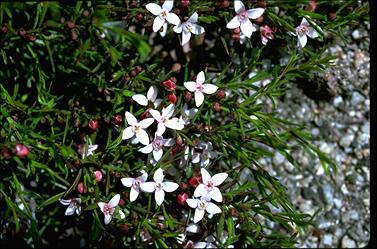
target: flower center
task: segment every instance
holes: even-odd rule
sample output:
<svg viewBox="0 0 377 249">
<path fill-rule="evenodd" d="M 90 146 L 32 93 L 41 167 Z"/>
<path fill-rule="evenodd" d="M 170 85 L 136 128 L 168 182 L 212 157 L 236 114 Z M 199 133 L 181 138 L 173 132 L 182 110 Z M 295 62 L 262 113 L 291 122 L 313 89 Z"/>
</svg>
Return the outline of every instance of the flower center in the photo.
<svg viewBox="0 0 377 249">
<path fill-rule="evenodd" d="M 163 146 L 163 141 L 161 137 L 159 136 L 158 136 L 153 140 L 152 145 L 155 151 L 156 150 L 160 150 Z"/>
<path fill-rule="evenodd" d="M 133 131 L 134 133 L 138 133 L 140 130 L 141 129 L 139 124 L 137 124 L 133 126 Z"/>
<path fill-rule="evenodd" d="M 110 206 L 109 204 L 105 204 L 103 208 L 103 209 L 104 214 L 108 215 L 106 214 L 112 214 L 114 211 L 114 207 Z"/>
<path fill-rule="evenodd" d="M 239 20 L 240 22 L 244 22 L 248 20 L 248 15 L 246 10 L 243 11 L 238 14 Z"/>
<path fill-rule="evenodd" d="M 203 92 L 203 88 L 204 90 L 203 85 L 202 83 L 197 83 L 196 86 L 196 90 L 195 88 L 196 92 Z"/>
<path fill-rule="evenodd" d="M 160 191 L 162 188 L 162 184 L 160 183 L 156 183 L 155 187 L 156 191 Z"/>
<path fill-rule="evenodd" d="M 165 9 L 163 9 L 160 14 L 160 15 L 162 19 L 166 19 L 169 12 Z"/>
<path fill-rule="evenodd" d="M 309 28 L 307 25 L 303 24 L 299 26 L 296 28 L 296 33 L 300 36 L 302 36 L 306 34 L 307 32 L 308 34 Z"/>
<path fill-rule="evenodd" d="M 187 32 L 191 32 L 193 27 L 192 23 L 190 22 L 186 22 L 183 26 L 184 31 L 187 33 Z"/>
<path fill-rule="evenodd" d="M 198 205 L 198 209 L 200 210 L 204 210 L 206 207 L 206 203 L 202 202 L 204 201 L 199 201 Z"/>
<path fill-rule="evenodd" d="M 212 182 L 213 181 L 208 181 L 205 185 L 206 190 L 209 191 L 213 189 L 214 185 Z"/>
<path fill-rule="evenodd" d="M 140 184 L 141 184 L 141 180 L 139 179 L 135 179 L 133 183 L 133 187 L 137 189 L 138 189 Z"/>
</svg>

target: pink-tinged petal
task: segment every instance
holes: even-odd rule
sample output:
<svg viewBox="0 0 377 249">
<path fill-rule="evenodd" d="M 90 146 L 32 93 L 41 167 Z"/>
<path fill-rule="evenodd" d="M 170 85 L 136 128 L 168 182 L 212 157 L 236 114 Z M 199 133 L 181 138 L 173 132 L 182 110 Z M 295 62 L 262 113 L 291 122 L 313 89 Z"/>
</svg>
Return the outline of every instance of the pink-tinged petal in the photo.
<svg viewBox="0 0 377 249">
<path fill-rule="evenodd" d="M 160 14 L 162 10 L 162 8 L 158 5 L 154 3 L 150 3 L 145 6 L 147 10 L 151 12 L 152 14 L 156 16 Z"/>
<path fill-rule="evenodd" d="M 141 144 L 146 145 L 150 144 L 149 143 L 149 137 L 146 131 L 142 129 L 140 129 L 136 134 L 136 136 Z"/>
<path fill-rule="evenodd" d="M 196 107 L 200 107 L 202 104 L 204 100 L 204 97 L 203 93 L 199 92 L 195 92 L 194 94 Z"/>
<path fill-rule="evenodd" d="M 149 111 L 149 112 L 156 121 L 159 122 L 161 121 L 161 115 L 159 111 L 152 109 L 150 110 Z"/>
<path fill-rule="evenodd" d="M 252 33 L 255 29 L 255 28 L 250 21 L 251 20 L 246 20 L 245 22 L 241 23 L 240 27 L 242 32 L 243 32 L 246 37 L 250 38 L 252 34 Z"/>
<path fill-rule="evenodd" d="M 132 187 L 130 191 L 130 201 L 133 202 L 136 200 L 139 194 L 139 190 L 133 187 Z"/>
<path fill-rule="evenodd" d="M 174 104 L 170 104 L 170 105 L 163 109 L 162 112 L 162 116 L 170 118 L 173 115 L 175 107 Z"/>
<path fill-rule="evenodd" d="M 157 92 L 157 87 L 155 86 L 151 86 L 148 91 L 147 94 L 147 99 L 151 101 L 152 102 L 154 102 L 156 99 L 158 91 Z"/>
<path fill-rule="evenodd" d="M 148 100 L 144 95 L 140 94 L 135 94 L 137 95 L 133 95 L 132 98 L 134 101 L 143 106 L 147 106 L 148 104 Z"/>
<path fill-rule="evenodd" d="M 211 94 L 215 93 L 218 89 L 219 88 L 215 85 L 211 84 L 203 84 L 203 92 L 207 94 Z"/>
<path fill-rule="evenodd" d="M 182 29 L 182 25 L 180 24 L 178 25 L 173 27 L 173 31 L 176 33 L 181 33 L 183 28 Z"/>
<path fill-rule="evenodd" d="M 194 12 L 187 21 L 192 23 L 193 24 L 197 22 L 198 18 L 198 13 L 196 12 Z"/>
<path fill-rule="evenodd" d="M 147 128 L 154 122 L 154 118 L 148 118 L 141 120 L 139 123 L 139 124 L 142 129 L 146 129 Z"/>
<path fill-rule="evenodd" d="M 305 47 L 305 46 L 307 42 L 307 36 L 305 35 L 301 36 L 298 36 L 298 46 L 302 48 Z"/>
<path fill-rule="evenodd" d="M 171 129 L 178 130 L 182 130 L 184 127 L 185 126 L 179 123 L 179 119 L 178 118 L 174 118 L 170 120 L 168 120 L 165 124 L 165 126 Z"/>
<path fill-rule="evenodd" d="M 310 27 L 309 27 L 307 35 L 308 36 L 313 39 L 319 36 L 317 32 L 314 28 Z"/>
<path fill-rule="evenodd" d="M 211 179 L 214 185 L 214 186 L 218 186 L 224 182 L 228 176 L 228 174 L 226 173 L 217 173 L 219 174 L 215 174 L 214 177 L 213 175 Z"/>
<path fill-rule="evenodd" d="M 185 88 L 192 92 L 194 92 L 196 89 L 196 82 L 192 81 L 187 81 L 189 82 L 184 82 L 184 86 L 187 87 Z"/>
<path fill-rule="evenodd" d="M 158 32 L 164 24 L 165 23 L 165 19 L 161 19 L 158 15 L 154 20 L 153 25 L 153 30 L 154 32 Z"/>
<path fill-rule="evenodd" d="M 211 176 L 207 170 L 203 168 L 201 168 L 201 172 L 202 180 L 204 184 L 208 183 L 211 179 Z"/>
<path fill-rule="evenodd" d="M 134 179 L 132 178 L 122 178 L 121 181 L 122 184 L 127 187 L 131 187 L 133 185 L 134 181 Z"/>
<path fill-rule="evenodd" d="M 203 71 L 200 71 L 197 76 L 196 81 L 196 82 L 200 84 L 204 83 L 205 79 L 205 76 Z"/>
<path fill-rule="evenodd" d="M 198 153 L 194 153 L 192 156 L 192 163 L 199 163 L 200 161 L 200 154 Z"/>
<path fill-rule="evenodd" d="M 112 215 L 108 214 L 106 214 L 104 218 L 104 222 L 106 225 L 110 223 L 112 219 Z"/>
<path fill-rule="evenodd" d="M 248 17 L 252 19 L 256 19 L 263 15 L 263 14 L 265 10 L 262 8 L 253 8 L 255 9 L 251 9 L 247 10 Z"/>
<path fill-rule="evenodd" d="M 178 16 L 174 13 L 168 13 L 168 16 L 167 14 L 166 20 L 170 23 L 174 25 L 179 25 L 181 22 Z"/>
<path fill-rule="evenodd" d="M 222 202 L 223 198 L 222 199 L 222 195 L 219 189 L 220 188 L 214 187 L 209 193 L 210 198 L 218 202 Z"/>
<path fill-rule="evenodd" d="M 117 194 L 109 201 L 109 205 L 112 207 L 116 207 L 118 204 L 120 200 L 120 196 L 121 195 Z"/>
<path fill-rule="evenodd" d="M 166 147 L 170 147 L 174 145 L 175 144 L 175 140 L 171 138 L 167 139 L 163 139 L 163 145 Z"/>
<path fill-rule="evenodd" d="M 125 113 L 125 117 L 129 126 L 130 125 L 132 126 L 137 124 L 138 123 L 137 120 L 133 114 L 127 111 Z"/>
<path fill-rule="evenodd" d="M 153 178 L 156 183 L 162 183 L 164 178 L 163 170 L 160 168 L 156 170 L 154 174 Z"/>
<path fill-rule="evenodd" d="M 165 195 L 165 192 L 161 189 L 162 190 L 155 191 L 155 200 L 157 205 L 161 205 L 163 203 Z"/>
<path fill-rule="evenodd" d="M 188 41 L 189 43 L 189 41 L 191 37 L 191 33 L 189 32 L 183 31 L 182 34 L 182 39 L 181 44 L 182 46 L 186 44 Z"/>
<path fill-rule="evenodd" d="M 230 22 L 227 23 L 226 27 L 229 29 L 234 29 L 239 27 L 241 23 L 240 22 L 238 18 L 238 16 L 236 16 L 232 18 Z"/>
<path fill-rule="evenodd" d="M 144 147 L 139 149 L 138 151 L 144 153 L 144 154 L 148 154 L 152 152 L 153 148 L 152 144 L 148 144 L 148 145 Z"/>
<path fill-rule="evenodd" d="M 194 223 L 196 223 L 200 221 L 204 216 L 205 210 L 203 210 L 205 209 L 201 210 L 197 208 L 196 208 L 194 216 Z"/>
<path fill-rule="evenodd" d="M 243 3 L 239 0 L 235 0 L 234 3 L 235 12 L 238 14 L 246 9 L 245 8 L 245 7 Z"/>
<path fill-rule="evenodd" d="M 153 158 L 157 161 L 159 161 L 161 158 L 163 154 L 163 150 L 161 149 L 157 150 L 158 151 L 154 150 L 153 151 Z"/>
<path fill-rule="evenodd" d="M 221 210 L 216 204 L 209 202 L 206 207 L 206 211 L 211 214 L 215 214 L 223 212 Z"/>
<path fill-rule="evenodd" d="M 70 215 L 74 214 L 75 210 L 75 207 L 70 205 L 70 207 L 69 205 L 65 212 L 66 217 L 67 216 L 71 216 Z"/>
<path fill-rule="evenodd" d="M 63 199 L 59 199 L 60 203 L 64 205 L 68 205 L 72 202 L 71 201 L 70 199 L 67 200 Z"/>
<path fill-rule="evenodd" d="M 142 191 L 150 193 L 155 191 L 155 182 L 145 182 L 140 184 L 140 188 Z"/>
<path fill-rule="evenodd" d="M 203 27 L 199 25 L 195 24 L 191 25 L 193 26 L 191 30 L 192 33 L 196 35 L 199 35 L 204 33 L 205 31 Z"/>
<path fill-rule="evenodd" d="M 145 172 L 141 171 L 143 172 L 141 176 L 139 177 L 138 178 L 142 181 L 140 182 L 145 182 L 148 176 L 148 174 L 144 171 Z"/>
<path fill-rule="evenodd" d="M 127 127 L 127 128 L 123 130 L 122 136 L 122 140 L 125 140 L 130 138 L 134 136 L 135 132 L 134 134 L 132 127 Z"/>
<path fill-rule="evenodd" d="M 190 206 L 192 208 L 196 208 L 198 204 L 198 201 L 199 200 L 190 198 L 186 200 L 186 201 L 189 207 Z"/>
<path fill-rule="evenodd" d="M 175 1 L 171 0 L 167 0 L 163 3 L 162 8 L 165 9 L 170 12 L 171 11 L 173 7 L 173 2 Z"/>
<path fill-rule="evenodd" d="M 98 204 L 97 204 L 101 211 L 103 212 L 103 207 L 107 204 L 104 202 L 98 202 Z"/>
<path fill-rule="evenodd" d="M 207 191 L 204 185 L 205 184 L 199 184 L 196 188 L 194 192 L 194 197 L 199 197 L 207 195 Z"/>
<path fill-rule="evenodd" d="M 163 190 L 166 192 L 174 192 L 177 188 L 178 190 L 179 185 L 177 183 L 171 182 L 164 182 L 163 185 Z"/>
</svg>

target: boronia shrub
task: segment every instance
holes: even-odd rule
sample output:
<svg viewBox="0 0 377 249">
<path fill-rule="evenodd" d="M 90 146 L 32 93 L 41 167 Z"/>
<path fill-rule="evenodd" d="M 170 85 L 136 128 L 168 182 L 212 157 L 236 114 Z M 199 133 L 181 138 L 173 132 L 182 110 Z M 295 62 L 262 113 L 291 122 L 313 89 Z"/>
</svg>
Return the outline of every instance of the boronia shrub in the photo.
<svg viewBox="0 0 377 249">
<path fill-rule="evenodd" d="M 2 245 L 41 247 L 50 246 L 65 247 L 71 244 L 77 247 L 121 247 L 196 248 L 293 247 L 298 236 L 304 233 L 315 216 L 298 212 L 285 193 L 285 187 L 258 163 L 262 157 L 271 157 L 276 151 L 284 155 L 295 167 L 301 167 L 291 155 L 292 150 L 301 149 L 318 157 L 327 173 L 335 172 L 336 166 L 328 157 L 311 143 L 312 139 L 303 126 L 292 120 L 281 119 L 273 109 L 277 101 L 289 88 L 289 82 L 299 78 L 311 78 L 333 64 L 335 56 L 326 55 L 326 49 L 336 36 L 342 38 L 342 29 L 368 18 L 369 4 L 356 1 L 267 1 L 259 0 L 231 1 L 168 0 L 164 1 L 0 2 L 0 80 L 1 108 L 0 121 L 1 178 L 0 185 L 1 225 L 0 238 Z"/>
</svg>

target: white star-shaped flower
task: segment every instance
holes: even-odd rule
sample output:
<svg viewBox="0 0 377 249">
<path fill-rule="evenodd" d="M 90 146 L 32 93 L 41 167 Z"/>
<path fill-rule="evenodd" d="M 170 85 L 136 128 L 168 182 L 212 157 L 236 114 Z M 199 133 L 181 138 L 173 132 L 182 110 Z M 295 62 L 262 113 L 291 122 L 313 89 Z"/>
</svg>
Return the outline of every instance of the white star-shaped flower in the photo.
<svg viewBox="0 0 377 249">
<path fill-rule="evenodd" d="M 221 213 L 222 212 L 220 208 L 215 204 L 211 202 L 210 203 L 210 198 L 203 196 L 202 198 L 198 199 L 190 198 L 186 200 L 187 204 L 192 208 L 195 208 L 194 219 L 194 223 L 196 223 L 200 221 L 204 216 L 205 212 L 206 211 L 211 214 Z"/>
<path fill-rule="evenodd" d="M 136 94 L 132 96 L 132 99 L 139 104 L 143 106 L 148 106 L 148 102 L 150 101 L 153 104 L 154 108 L 157 108 L 162 101 L 162 99 L 157 99 L 157 87 L 155 86 L 151 86 L 148 91 L 147 94 L 147 96 L 145 96 L 141 94 Z"/>
<path fill-rule="evenodd" d="M 112 215 L 114 214 L 115 208 L 119 203 L 120 199 L 120 196 L 121 195 L 117 194 L 107 203 L 103 202 L 99 202 L 98 205 L 99 209 L 100 208 L 104 215 L 104 222 L 106 225 L 109 224 L 112 219 Z"/>
<path fill-rule="evenodd" d="M 122 184 L 127 187 L 131 187 L 130 194 L 130 201 L 132 202 L 136 200 L 139 194 L 140 188 L 140 184 L 145 182 L 148 176 L 148 174 L 144 171 L 142 171 L 142 175 L 138 177 L 134 178 L 127 177 L 121 179 Z"/>
<path fill-rule="evenodd" d="M 145 192 L 149 192 L 150 193 L 155 192 L 155 200 L 157 205 L 161 205 L 163 203 L 165 196 L 165 192 L 172 192 L 176 190 L 179 186 L 177 183 L 171 182 L 164 182 L 164 176 L 163 171 L 160 167 L 159 169 L 157 169 L 153 176 L 154 182 L 147 182 L 140 184 L 140 189 Z"/>
<path fill-rule="evenodd" d="M 154 3 L 150 3 L 146 5 L 147 10 L 151 12 L 152 14 L 156 16 L 153 23 L 153 31 L 155 32 L 159 31 L 163 26 L 164 30 L 161 35 L 164 36 L 166 32 L 167 27 L 166 22 L 176 25 L 180 24 L 180 20 L 178 16 L 176 14 L 169 12 L 172 10 L 173 4 L 173 0 L 168 0 L 163 3 L 162 7 Z"/>
<path fill-rule="evenodd" d="M 203 167 L 207 167 L 210 162 L 210 159 L 216 158 L 218 156 L 218 152 L 213 151 L 213 147 L 211 142 L 206 142 L 200 141 L 192 150 L 192 163 L 200 163 L 200 166 Z"/>
<path fill-rule="evenodd" d="M 191 33 L 197 35 L 203 34 L 205 31 L 203 27 L 199 25 L 196 24 L 198 19 L 198 15 L 197 12 L 194 12 L 189 19 L 185 22 L 181 23 L 173 28 L 173 31 L 177 33 L 182 33 L 182 39 L 181 44 L 182 46 L 188 42 L 190 42 L 189 41 L 191 37 Z"/>
<path fill-rule="evenodd" d="M 305 17 L 304 17 L 301 22 L 301 23 L 296 29 L 296 34 L 298 37 L 297 46 L 301 48 L 305 47 L 305 46 L 307 42 L 307 36 L 308 36 L 313 39 L 319 36 L 317 32 L 309 23 L 306 19 Z"/>
<path fill-rule="evenodd" d="M 159 161 L 161 158 L 163 154 L 163 146 L 165 147 L 169 147 L 173 146 L 175 142 L 174 139 L 170 138 L 169 139 L 165 139 L 161 136 L 158 136 L 156 133 L 155 136 L 152 142 L 146 146 L 138 150 L 141 152 L 145 154 L 149 154 L 149 153 L 153 152 L 153 157 L 155 161 Z"/>
<path fill-rule="evenodd" d="M 81 198 L 72 198 L 67 200 L 63 199 L 58 200 L 64 205 L 68 205 L 67 210 L 66 208 L 65 215 L 68 216 L 69 216 L 75 213 L 75 211 L 77 215 L 80 215 L 81 213 Z"/>
<path fill-rule="evenodd" d="M 196 188 L 194 192 L 194 197 L 208 196 L 212 199 L 218 202 L 222 202 L 223 198 L 221 193 L 218 187 L 221 183 L 223 183 L 228 176 L 228 174 L 226 173 L 218 173 L 211 177 L 207 170 L 203 168 L 201 168 L 201 174 L 203 183 L 199 184 Z"/>
<path fill-rule="evenodd" d="M 226 27 L 229 29 L 234 29 L 240 27 L 241 30 L 246 37 L 250 38 L 252 34 L 252 32 L 256 31 L 256 28 L 249 19 L 256 19 L 260 17 L 264 13 L 264 9 L 262 8 L 256 8 L 247 10 L 242 2 L 238 0 L 235 0 L 234 3 L 235 11 L 237 15 L 228 23 Z"/>
<path fill-rule="evenodd" d="M 157 122 L 158 123 L 157 128 L 157 132 L 155 133 L 159 136 L 162 136 L 166 129 L 166 127 L 176 130 L 181 130 L 185 127 L 183 125 L 179 123 L 179 121 L 177 117 L 171 118 L 173 114 L 175 109 L 174 104 L 171 104 L 165 108 L 162 109 L 161 113 L 158 111 L 153 109 L 149 111 L 150 113 Z"/>
<path fill-rule="evenodd" d="M 126 119 L 128 123 L 129 127 L 123 130 L 122 138 L 123 140 L 132 138 L 135 135 L 139 142 L 145 145 L 149 144 L 149 138 L 147 133 L 144 129 L 148 128 L 154 121 L 154 119 L 152 118 L 147 118 L 138 122 L 136 118 L 130 112 L 126 111 L 125 116 Z"/>
<path fill-rule="evenodd" d="M 218 88 L 218 87 L 212 84 L 203 84 L 205 80 L 205 76 L 203 71 L 202 71 L 198 73 L 196 80 L 196 82 L 192 81 L 184 82 L 184 85 L 189 91 L 194 92 L 194 96 L 196 105 L 196 107 L 198 107 L 203 103 L 204 99 L 204 93 L 208 94 L 212 94 L 216 92 Z"/>
</svg>

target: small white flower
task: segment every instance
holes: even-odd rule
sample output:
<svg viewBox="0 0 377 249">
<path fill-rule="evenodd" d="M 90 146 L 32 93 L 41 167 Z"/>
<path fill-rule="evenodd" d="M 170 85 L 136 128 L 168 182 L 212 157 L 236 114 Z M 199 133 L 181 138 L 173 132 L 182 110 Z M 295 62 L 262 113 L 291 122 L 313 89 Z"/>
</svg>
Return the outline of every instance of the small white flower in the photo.
<svg viewBox="0 0 377 249">
<path fill-rule="evenodd" d="M 206 167 L 209 165 L 210 161 L 210 159 L 216 158 L 218 156 L 218 152 L 214 151 L 213 152 L 213 147 L 211 142 L 206 142 L 200 141 L 196 146 L 196 147 L 192 149 L 192 163 L 200 163 L 201 168 L 202 167 Z"/>
<path fill-rule="evenodd" d="M 112 218 L 113 213 L 114 215 L 115 208 L 119 203 L 120 199 L 120 195 L 118 194 L 117 194 L 107 203 L 103 202 L 99 202 L 98 205 L 99 209 L 100 208 L 104 215 L 104 222 L 106 225 L 109 224 Z"/>
<path fill-rule="evenodd" d="M 81 213 L 81 198 L 72 198 L 67 200 L 63 199 L 58 200 L 64 205 L 68 205 L 68 207 L 65 212 L 65 215 L 68 216 L 69 216 L 75 213 L 75 211 L 77 215 L 80 215 Z"/>
<path fill-rule="evenodd" d="M 130 194 L 130 201 L 132 202 L 136 200 L 139 194 L 140 188 L 140 184 L 145 182 L 148 176 L 148 175 L 144 170 L 140 172 L 142 173 L 142 175 L 138 177 L 134 178 L 122 178 L 121 181 L 123 185 L 127 187 L 131 187 Z"/>
<path fill-rule="evenodd" d="M 152 118 L 147 118 L 138 122 L 136 118 L 131 113 L 126 111 L 125 116 L 126 119 L 129 125 L 130 126 L 123 130 L 122 140 L 133 138 L 131 137 L 136 136 L 139 142 L 145 145 L 149 144 L 149 137 L 147 133 L 144 129 L 148 128 L 154 121 L 154 119 Z"/>
<path fill-rule="evenodd" d="M 89 142 L 89 146 L 88 144 L 84 144 L 81 151 L 82 151 L 82 159 L 83 159 L 88 156 L 93 155 L 95 154 L 93 153 L 98 147 L 98 145 L 96 144 L 92 145 L 90 140 Z"/>
<path fill-rule="evenodd" d="M 157 99 L 157 87 L 155 86 L 151 86 L 148 91 L 147 94 L 147 96 L 145 96 L 141 94 L 136 94 L 132 96 L 132 99 L 139 104 L 143 106 L 147 106 L 149 101 L 152 103 L 153 103 L 154 108 L 157 108 L 162 101 L 162 99 Z"/>
<path fill-rule="evenodd" d="M 145 192 L 149 192 L 150 193 L 155 192 L 155 200 L 157 205 L 161 205 L 163 203 L 165 196 L 165 192 L 172 192 L 176 190 L 179 186 L 177 183 L 171 182 L 163 182 L 164 178 L 163 170 L 160 168 L 158 169 L 157 169 L 153 176 L 154 182 L 147 182 L 140 184 L 140 189 Z"/>
<path fill-rule="evenodd" d="M 175 109 L 174 104 L 171 104 L 165 108 L 162 109 L 161 113 L 161 115 L 159 111 L 153 109 L 149 111 L 150 113 L 157 122 L 158 123 L 157 128 L 157 132 L 155 133 L 159 136 L 162 136 L 166 129 L 166 127 L 176 130 L 181 130 L 185 127 L 184 126 L 178 122 L 178 118 L 170 118 L 173 114 Z"/>
<path fill-rule="evenodd" d="M 202 178 L 203 183 L 198 185 L 195 190 L 194 193 L 194 197 L 208 196 L 212 199 L 218 202 L 222 202 L 223 198 L 221 193 L 218 187 L 228 176 L 228 174 L 226 173 L 218 173 L 211 177 L 207 170 L 203 168 L 201 168 L 201 172 Z"/>
<path fill-rule="evenodd" d="M 249 19 L 256 19 L 260 17 L 264 13 L 264 9 L 262 8 L 256 8 L 247 10 L 242 2 L 238 0 L 235 0 L 234 3 L 235 11 L 237 15 L 228 23 L 226 27 L 229 29 L 234 29 L 240 27 L 241 30 L 246 37 L 250 38 L 252 34 L 252 32 L 256 31 L 256 28 Z"/>
<path fill-rule="evenodd" d="M 204 99 L 204 93 L 208 94 L 212 94 L 216 92 L 218 88 L 218 87 L 212 84 L 203 84 L 205 80 L 205 76 L 203 71 L 202 71 L 198 73 L 196 80 L 196 82 L 192 81 L 184 82 L 184 85 L 189 91 L 194 92 L 194 96 L 196 105 L 196 107 L 198 107 L 203 103 Z"/>
<path fill-rule="evenodd" d="M 205 31 L 203 27 L 199 25 L 196 24 L 198 19 L 198 15 L 197 12 L 194 12 L 191 16 L 186 22 L 182 23 L 181 23 L 173 28 L 173 31 L 177 33 L 182 33 L 182 39 L 181 44 L 182 46 L 188 42 L 190 42 L 189 41 L 191 37 L 191 33 L 197 35 L 203 34 Z"/>
<path fill-rule="evenodd" d="M 156 16 L 153 23 L 153 30 L 154 32 L 158 32 L 163 26 L 164 30 L 168 28 L 167 27 L 166 22 L 170 23 L 174 25 L 179 25 L 180 21 L 179 17 L 175 14 L 170 12 L 172 10 L 173 4 L 173 0 L 168 0 L 163 3 L 162 8 L 158 5 L 154 3 L 150 3 L 146 5 L 147 10 L 151 12 L 152 14 Z M 166 30 L 165 32 L 163 31 L 161 35 L 163 36 L 166 34 Z"/>
<path fill-rule="evenodd" d="M 209 201 L 211 200 L 205 196 L 201 197 L 203 198 L 197 199 L 190 198 L 186 200 L 187 203 L 191 208 L 195 208 L 194 219 L 194 223 L 196 223 L 200 221 L 204 216 L 206 210 L 209 214 L 213 214 L 220 213 L 222 212 L 220 208 L 215 204 Z"/>
<path fill-rule="evenodd" d="M 169 139 L 165 139 L 161 136 L 158 136 L 156 133 L 154 139 L 151 143 L 144 147 L 138 150 L 141 152 L 145 154 L 149 154 L 149 153 L 153 152 L 153 156 L 155 160 L 155 161 L 159 161 L 161 158 L 163 154 L 162 146 L 169 147 L 173 146 L 175 142 L 174 139 L 170 138 Z"/>
<path fill-rule="evenodd" d="M 217 246 L 211 242 L 215 242 L 216 241 L 214 237 L 211 235 L 207 237 L 205 241 L 207 242 L 197 242 L 193 244 L 193 248 L 217 248 Z"/>
<path fill-rule="evenodd" d="M 189 109 L 188 108 L 187 104 L 185 103 L 181 110 L 181 117 L 179 119 L 179 123 L 185 126 L 191 123 L 191 121 L 190 121 L 195 115 L 198 111 L 198 109 L 197 108 L 193 108 Z"/>
<path fill-rule="evenodd" d="M 319 36 L 317 32 L 309 23 L 306 19 L 305 17 L 304 17 L 301 22 L 301 23 L 296 29 L 296 34 L 298 37 L 297 46 L 301 48 L 305 47 L 305 46 L 307 42 L 307 36 L 308 36 L 313 39 Z"/>
</svg>

